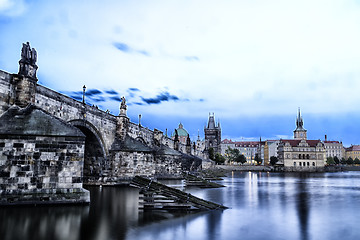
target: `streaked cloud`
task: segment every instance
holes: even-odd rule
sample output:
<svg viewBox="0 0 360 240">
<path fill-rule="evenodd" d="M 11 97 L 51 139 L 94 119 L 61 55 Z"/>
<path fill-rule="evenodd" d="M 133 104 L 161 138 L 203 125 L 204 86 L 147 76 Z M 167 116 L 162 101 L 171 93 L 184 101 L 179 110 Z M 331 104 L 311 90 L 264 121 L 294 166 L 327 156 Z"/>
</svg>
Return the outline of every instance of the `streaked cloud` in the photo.
<svg viewBox="0 0 360 240">
<path fill-rule="evenodd" d="M 109 99 L 119 102 L 123 101 L 122 100 L 119 96 L 113 96 L 109 98 Z"/>
<path fill-rule="evenodd" d="M 160 104 L 161 102 L 174 101 L 178 101 L 179 99 L 179 97 L 172 95 L 168 92 L 164 92 L 162 93 L 161 93 L 155 97 L 151 98 L 147 98 L 141 97 L 141 98 L 145 103 L 150 104 Z"/>
<path fill-rule="evenodd" d="M 0 38 L 0 70 L 17 73 L 22 43 L 28 41 L 38 52 L 38 81 L 53 89 L 65 91 L 71 96 L 81 101 L 83 84 L 88 86 L 86 101 L 101 102 L 101 106 L 114 112 L 118 111 L 119 97 L 125 96 L 129 105 L 129 114 L 141 112 L 145 116 L 150 113 L 173 118 L 206 118 L 208 112 L 214 112 L 233 128 L 224 126 L 223 135 L 235 134 L 243 137 L 288 135 L 287 127 L 292 130 L 293 125 L 278 124 L 287 116 L 292 115 L 300 105 L 304 113 L 322 116 L 339 116 L 358 115 L 360 80 L 360 47 L 360 7 L 357 1 L 318 0 L 288 1 L 284 0 L 234 1 L 192 0 L 176 1 L 143 1 L 129 2 L 110 0 L 105 4 L 100 1 L 89 1 L 86 5 L 78 1 L 30 1 L 2 0 L 0 4 L 0 27 L 3 38 Z M 347 135 L 351 126 L 342 118 L 337 127 Z M 237 122 L 247 118 L 252 119 L 242 124 L 250 126 L 236 133 Z M 254 121 L 258 118 L 271 119 L 270 123 Z M 340 136 L 339 130 L 333 129 L 334 136 Z M 91 89 L 102 91 L 92 93 L 88 94 Z"/>
<path fill-rule="evenodd" d="M 185 60 L 188 61 L 199 61 L 200 59 L 196 56 L 185 56 Z"/>
<path fill-rule="evenodd" d="M 119 50 L 125 53 L 136 53 L 146 56 L 150 56 L 149 52 L 148 51 L 135 49 L 131 47 L 127 44 L 119 42 L 114 42 L 113 45 L 114 46 Z"/>
<path fill-rule="evenodd" d="M 92 96 L 102 94 L 102 92 L 100 90 L 96 89 L 90 89 L 86 91 L 85 94 L 87 96 Z"/>
<path fill-rule="evenodd" d="M 118 92 L 114 90 L 105 90 L 105 93 L 112 95 L 118 95 Z"/>
</svg>

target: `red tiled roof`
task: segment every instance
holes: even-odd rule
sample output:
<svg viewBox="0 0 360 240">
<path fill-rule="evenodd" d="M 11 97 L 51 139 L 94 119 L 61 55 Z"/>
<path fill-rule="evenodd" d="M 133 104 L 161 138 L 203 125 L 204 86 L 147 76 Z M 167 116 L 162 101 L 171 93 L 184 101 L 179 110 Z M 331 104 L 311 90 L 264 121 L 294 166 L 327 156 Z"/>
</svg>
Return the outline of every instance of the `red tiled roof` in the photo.
<svg viewBox="0 0 360 240">
<path fill-rule="evenodd" d="M 346 147 L 346 151 L 360 151 L 360 145 L 352 145 L 351 147 L 347 148 Z"/>
<path fill-rule="evenodd" d="M 341 143 L 338 141 L 324 141 L 324 143 Z"/>
<path fill-rule="evenodd" d="M 292 139 L 288 140 L 284 139 L 281 139 L 280 142 L 285 142 L 283 143 L 287 142 L 293 147 L 294 147 L 298 146 L 301 141 L 302 140 L 296 140 Z M 310 147 L 314 147 L 321 141 L 319 140 L 306 140 L 305 139 L 306 143 L 308 143 Z"/>
</svg>

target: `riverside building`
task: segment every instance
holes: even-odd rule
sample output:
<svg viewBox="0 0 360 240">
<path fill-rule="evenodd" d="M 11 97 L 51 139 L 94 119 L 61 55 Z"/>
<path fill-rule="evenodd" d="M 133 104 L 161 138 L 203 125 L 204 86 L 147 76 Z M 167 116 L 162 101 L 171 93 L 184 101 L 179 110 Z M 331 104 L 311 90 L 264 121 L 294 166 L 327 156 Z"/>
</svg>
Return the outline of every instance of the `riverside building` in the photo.
<svg viewBox="0 0 360 240">
<path fill-rule="evenodd" d="M 284 164 L 285 171 L 324 171 L 324 167 L 326 158 L 326 154 L 325 147 L 324 143 L 319 140 L 307 140 L 307 130 L 303 126 L 303 120 L 299 108 L 298 116 L 296 120 L 296 128 L 294 131 L 294 139 L 289 140 L 281 139 L 278 148 L 278 160 Z"/>
</svg>

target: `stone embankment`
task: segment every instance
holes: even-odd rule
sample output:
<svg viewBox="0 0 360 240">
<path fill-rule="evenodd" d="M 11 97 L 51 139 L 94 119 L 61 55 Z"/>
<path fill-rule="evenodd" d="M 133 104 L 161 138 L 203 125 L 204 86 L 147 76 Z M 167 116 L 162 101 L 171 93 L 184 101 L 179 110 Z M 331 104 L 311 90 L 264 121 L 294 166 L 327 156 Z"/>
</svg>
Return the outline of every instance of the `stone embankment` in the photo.
<svg viewBox="0 0 360 240">
<path fill-rule="evenodd" d="M 266 166 L 248 165 L 217 165 L 216 168 L 217 168 L 229 171 L 274 171 L 274 168 L 270 166 Z"/>
</svg>

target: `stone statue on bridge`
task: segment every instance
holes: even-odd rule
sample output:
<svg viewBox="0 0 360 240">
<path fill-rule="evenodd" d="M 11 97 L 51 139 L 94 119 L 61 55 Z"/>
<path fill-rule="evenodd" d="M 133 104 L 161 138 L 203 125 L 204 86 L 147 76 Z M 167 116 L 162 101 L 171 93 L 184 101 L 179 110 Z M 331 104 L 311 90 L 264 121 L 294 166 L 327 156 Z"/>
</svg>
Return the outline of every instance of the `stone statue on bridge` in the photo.
<svg viewBox="0 0 360 240">
<path fill-rule="evenodd" d="M 127 109 L 126 100 L 124 96 L 122 97 L 121 98 L 120 111 L 120 115 L 122 116 L 126 116 L 126 111 Z"/>
<path fill-rule="evenodd" d="M 35 65 L 37 60 L 37 53 L 35 49 L 33 47 L 32 50 L 28 41 L 26 44 L 24 42 L 23 45 L 21 55 L 21 61 L 22 61 Z"/>
<path fill-rule="evenodd" d="M 37 58 L 37 53 L 35 49 L 30 47 L 30 45 L 28 41 L 27 43 L 23 43 L 22 49 L 21 52 L 21 59 L 19 62 L 19 74 L 33 79 L 37 79 L 36 76 L 36 72 L 38 68 L 36 64 Z"/>
</svg>

